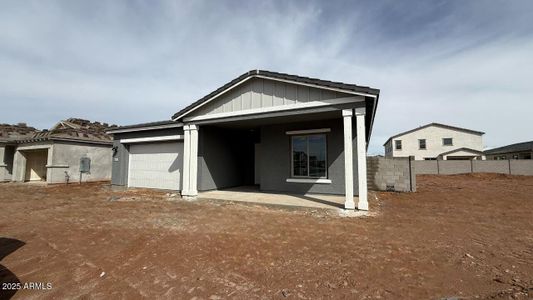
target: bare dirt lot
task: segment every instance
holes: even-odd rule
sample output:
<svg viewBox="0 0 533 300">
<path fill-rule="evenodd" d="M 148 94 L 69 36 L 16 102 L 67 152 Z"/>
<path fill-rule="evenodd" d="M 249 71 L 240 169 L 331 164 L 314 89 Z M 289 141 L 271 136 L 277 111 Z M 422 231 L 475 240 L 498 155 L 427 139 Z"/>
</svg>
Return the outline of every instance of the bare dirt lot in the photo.
<svg viewBox="0 0 533 300">
<path fill-rule="evenodd" d="M 369 217 L 341 218 L 336 211 L 305 210 L 232 204 L 205 200 L 187 202 L 161 192 L 135 191 L 117 192 L 102 184 L 59 186 L 43 186 L 28 184 L 0 184 L 0 282 L 20 283 L 28 288 L 15 291 L 0 290 L 0 298 L 143 298 L 215 299 L 228 298 L 280 298 L 299 299 L 334 298 L 437 299 L 446 297 L 507 299 L 513 297 L 524 299 L 533 297 L 533 177 L 494 175 L 459 175 L 455 176 L 418 176 L 418 192 L 413 194 L 383 193 L 371 194 L 370 209 L 378 214 Z M 29 288 L 29 283 L 43 283 L 40 287 Z"/>
</svg>

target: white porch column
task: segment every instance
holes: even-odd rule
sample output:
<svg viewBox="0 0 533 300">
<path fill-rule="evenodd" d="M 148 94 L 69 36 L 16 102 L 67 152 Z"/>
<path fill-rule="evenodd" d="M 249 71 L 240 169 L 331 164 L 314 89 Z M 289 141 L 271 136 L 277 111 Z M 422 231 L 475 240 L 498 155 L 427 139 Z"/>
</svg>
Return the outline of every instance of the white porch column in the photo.
<svg viewBox="0 0 533 300">
<path fill-rule="evenodd" d="M 353 198 L 353 150 L 352 127 L 352 123 L 353 109 L 343 109 L 342 112 L 344 128 L 344 152 L 345 174 L 345 209 L 355 209 L 355 204 Z"/>
<path fill-rule="evenodd" d="M 182 180 L 182 184 L 181 195 L 184 196 L 189 194 L 189 184 L 190 162 L 190 134 L 189 125 L 185 125 L 183 126 L 184 134 L 184 146 L 183 161 Z"/>
<path fill-rule="evenodd" d="M 193 198 L 197 196 L 197 173 L 198 139 L 198 129 L 196 125 L 184 125 L 184 143 L 183 166 L 183 185 L 181 194 L 185 197 L 191 197 Z"/>
<path fill-rule="evenodd" d="M 358 178 L 359 200 L 357 206 L 359 210 L 368 210 L 368 205 L 367 176 L 367 166 L 366 139 L 365 116 L 365 107 L 361 108 L 357 108 L 355 109 L 357 132 L 356 131 L 357 147 L 358 171 Z"/>
<path fill-rule="evenodd" d="M 189 184 L 189 196 L 194 197 L 198 195 L 197 186 L 197 178 L 198 156 L 198 127 L 195 125 L 189 125 L 190 133 L 190 157 L 189 159 L 190 163 L 189 167 L 190 171 Z"/>
</svg>

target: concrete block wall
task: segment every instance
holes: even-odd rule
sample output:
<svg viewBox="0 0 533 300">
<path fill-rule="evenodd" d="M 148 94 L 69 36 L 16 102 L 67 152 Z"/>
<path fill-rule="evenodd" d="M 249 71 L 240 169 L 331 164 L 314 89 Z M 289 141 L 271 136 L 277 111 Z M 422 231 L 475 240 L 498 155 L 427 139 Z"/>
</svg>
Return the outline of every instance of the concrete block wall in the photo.
<svg viewBox="0 0 533 300">
<path fill-rule="evenodd" d="M 388 190 L 404 192 L 416 191 L 416 179 L 413 162 L 412 158 L 395 158 L 373 157 L 367 157 L 367 172 L 368 188 L 371 190 L 375 190 L 384 191 Z"/>
<path fill-rule="evenodd" d="M 533 160 L 511 160 L 509 161 L 510 165 L 511 174 L 516 175 L 524 175 L 533 176 Z"/>
<path fill-rule="evenodd" d="M 435 160 L 414 160 L 413 163 L 415 168 L 416 174 L 439 174 L 439 169 L 438 165 L 439 161 Z"/>
<path fill-rule="evenodd" d="M 485 161 L 471 161 L 472 165 L 472 172 L 475 173 L 496 173 L 509 174 L 509 161 L 507 160 L 487 160 Z"/>
<path fill-rule="evenodd" d="M 413 163 L 416 174 L 441 174 L 445 175 L 475 173 L 495 173 L 517 175 L 526 175 L 533 176 L 533 160 L 464 160 L 460 161 L 446 160 L 436 160 L 434 161 L 414 161 Z"/>
<path fill-rule="evenodd" d="M 437 160 L 439 168 L 438 170 L 439 174 L 458 174 L 471 173 L 472 171 L 472 165 L 470 160 Z"/>
</svg>

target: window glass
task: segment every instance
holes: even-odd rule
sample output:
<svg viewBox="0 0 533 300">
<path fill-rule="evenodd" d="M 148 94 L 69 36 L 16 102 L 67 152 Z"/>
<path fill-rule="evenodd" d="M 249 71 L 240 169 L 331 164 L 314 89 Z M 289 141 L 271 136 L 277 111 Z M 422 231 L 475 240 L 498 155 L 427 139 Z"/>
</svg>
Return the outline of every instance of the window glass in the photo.
<svg viewBox="0 0 533 300">
<path fill-rule="evenodd" d="M 419 148 L 422 149 L 426 149 L 426 140 L 424 139 L 419 139 Z"/>
<path fill-rule="evenodd" d="M 307 156 L 307 137 L 293 136 L 292 139 L 293 173 L 294 176 L 307 176 L 307 167 L 308 163 Z"/>
<path fill-rule="evenodd" d="M 309 154 L 309 177 L 326 177 L 326 139 L 324 135 L 315 135 L 313 136 L 308 136 Z"/>
<path fill-rule="evenodd" d="M 402 148 L 402 141 L 400 140 L 396 140 L 395 142 L 395 146 L 396 150 L 401 150 Z"/>
<path fill-rule="evenodd" d="M 443 138 L 443 145 L 448 146 L 454 145 L 453 144 L 453 139 L 451 138 Z"/>
<path fill-rule="evenodd" d="M 292 144 L 292 175 L 298 177 L 327 177 L 326 142 L 326 135 L 309 135 L 307 136 L 294 136 L 291 138 Z"/>
</svg>

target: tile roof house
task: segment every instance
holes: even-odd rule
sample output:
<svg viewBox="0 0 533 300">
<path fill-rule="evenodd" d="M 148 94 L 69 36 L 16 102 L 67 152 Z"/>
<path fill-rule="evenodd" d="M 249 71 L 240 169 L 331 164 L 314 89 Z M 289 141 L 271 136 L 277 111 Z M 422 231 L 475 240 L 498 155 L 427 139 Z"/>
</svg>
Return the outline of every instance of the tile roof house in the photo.
<svg viewBox="0 0 533 300">
<path fill-rule="evenodd" d="M 241 75 L 172 115 L 171 120 L 119 127 L 111 130 L 117 151 L 113 159 L 112 184 L 116 186 L 155 188 L 181 191 L 183 197 L 196 197 L 199 192 L 239 186 L 255 186 L 262 191 L 303 194 L 314 193 L 345 195 L 345 208 L 368 210 L 366 175 L 366 150 L 370 138 L 379 97 L 379 90 L 368 87 L 261 70 L 252 70 Z"/>
<path fill-rule="evenodd" d="M 12 125 L 0 124 L 0 181 L 44 181 L 48 183 L 62 183 L 68 181 L 79 181 L 81 175 L 82 181 L 90 181 L 109 180 L 111 175 L 111 165 L 112 141 L 106 133 L 107 129 L 117 126 L 75 118 L 70 118 L 61 121 L 48 130 L 39 130 L 22 124 Z M 82 157 L 90 160 L 90 171 L 80 175 L 80 161 Z"/>
</svg>

